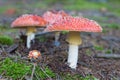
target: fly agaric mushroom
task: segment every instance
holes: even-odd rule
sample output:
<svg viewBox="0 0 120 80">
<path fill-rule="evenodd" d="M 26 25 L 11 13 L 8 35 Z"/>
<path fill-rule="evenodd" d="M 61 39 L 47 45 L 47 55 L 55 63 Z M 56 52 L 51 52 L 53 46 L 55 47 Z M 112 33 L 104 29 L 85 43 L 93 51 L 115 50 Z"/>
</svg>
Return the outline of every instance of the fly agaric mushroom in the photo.
<svg viewBox="0 0 120 80">
<path fill-rule="evenodd" d="M 80 33 L 78 32 L 101 32 L 102 30 L 101 26 L 96 22 L 92 20 L 90 20 L 86 18 L 80 17 L 76 17 L 68 16 L 66 17 L 65 17 L 53 24 L 48 26 L 45 30 L 46 32 L 57 31 L 69 31 L 67 41 L 69 43 L 69 47 L 68 58 L 67 62 L 69 66 L 70 67 L 74 69 L 76 69 L 77 65 L 78 55 L 78 49 L 79 45 L 83 42 L 82 41 L 80 37 Z"/>
<path fill-rule="evenodd" d="M 30 48 L 30 44 L 31 40 L 33 40 L 35 36 L 36 29 L 37 27 L 41 28 L 39 27 L 44 27 L 46 25 L 46 21 L 41 17 L 36 15 L 29 14 L 25 14 L 21 16 L 14 21 L 12 22 L 11 26 L 14 28 L 24 28 L 28 30 L 26 30 L 27 40 L 27 48 Z"/>
<path fill-rule="evenodd" d="M 30 59 L 33 58 L 35 59 L 41 56 L 41 53 L 37 50 L 33 50 L 31 51 L 30 51 L 28 56 Z"/>
<path fill-rule="evenodd" d="M 43 18 L 50 24 L 52 24 L 56 22 L 58 20 L 66 16 L 70 16 L 62 10 L 58 11 L 48 11 L 43 14 Z M 60 44 L 60 42 L 58 41 L 60 34 L 60 32 L 55 32 L 55 43 L 54 41 L 55 46 L 59 46 Z"/>
</svg>

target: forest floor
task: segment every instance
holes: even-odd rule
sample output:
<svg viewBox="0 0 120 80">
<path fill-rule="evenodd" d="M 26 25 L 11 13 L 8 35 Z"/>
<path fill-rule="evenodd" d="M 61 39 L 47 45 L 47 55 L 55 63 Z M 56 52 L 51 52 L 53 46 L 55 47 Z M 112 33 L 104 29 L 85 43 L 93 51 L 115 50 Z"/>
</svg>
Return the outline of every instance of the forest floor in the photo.
<svg viewBox="0 0 120 80">
<path fill-rule="evenodd" d="M 64 74 L 76 75 L 76 74 L 84 77 L 88 75 L 92 75 L 97 78 L 101 80 L 120 80 L 120 16 L 115 12 L 109 11 L 109 8 L 103 6 L 102 8 L 100 5 L 100 9 L 92 9 L 70 10 L 69 7 L 67 11 L 66 6 L 64 9 L 63 7 L 63 5 L 57 3 L 57 2 L 48 4 L 50 5 L 54 4 L 55 5 L 49 8 L 46 8 L 46 6 L 41 4 L 40 7 L 36 2 L 36 6 L 34 6 L 30 3 L 35 3 L 34 1 L 32 2 L 26 0 L 26 2 L 22 0 L 23 2 L 20 3 L 15 0 L 12 1 L 14 2 L 8 2 L 0 0 L 0 12 L 1 10 L 0 19 L 0 35 L 6 35 L 11 36 L 14 40 L 14 44 L 10 46 L 6 45 L 0 45 L 0 61 L 2 62 L 6 56 L 15 59 L 16 59 L 16 57 L 20 58 L 21 61 L 28 60 L 26 61 L 30 62 L 27 56 L 28 56 L 29 51 L 34 50 L 38 50 L 40 51 L 42 55 L 42 59 L 38 62 L 38 64 L 42 64 L 47 66 L 55 73 L 59 75 L 66 75 Z M 61 44 L 58 47 L 54 46 L 54 33 L 46 34 L 41 35 L 36 37 L 35 42 L 36 43 L 32 43 L 32 45 L 30 49 L 25 48 L 25 43 L 26 37 L 23 38 L 23 35 L 19 34 L 21 30 L 15 30 L 10 28 L 11 23 L 14 19 L 22 14 L 27 13 L 31 13 L 40 15 L 46 11 L 46 10 L 50 10 L 53 9 L 59 9 L 59 10 L 63 9 L 68 13 L 69 14 L 75 16 L 82 16 L 95 20 L 100 23 L 103 29 L 103 33 L 89 33 L 81 32 L 82 42 L 83 40 L 82 45 L 79 46 L 79 54 L 78 65 L 76 70 L 73 70 L 68 67 L 66 63 L 68 54 L 67 55 L 68 49 L 68 45 L 69 45 L 66 41 L 67 33 L 65 33 L 61 32 L 59 40 Z M 5 8 L 7 7 L 4 5 L 10 6 L 9 8 Z M 25 6 L 20 6 L 21 3 Z M 118 5 L 114 5 L 115 7 L 117 6 L 118 8 Z M 32 8 L 31 6 L 27 4 L 31 4 Z M 15 6 L 17 7 L 15 9 L 14 5 Z M 70 79 L 68 78 L 69 79 L 64 79 L 66 80 Z M 20 41 L 22 40 L 23 42 Z M 113 56 L 116 55 L 118 56 Z M 80 79 L 75 79 L 78 80 Z"/>
</svg>

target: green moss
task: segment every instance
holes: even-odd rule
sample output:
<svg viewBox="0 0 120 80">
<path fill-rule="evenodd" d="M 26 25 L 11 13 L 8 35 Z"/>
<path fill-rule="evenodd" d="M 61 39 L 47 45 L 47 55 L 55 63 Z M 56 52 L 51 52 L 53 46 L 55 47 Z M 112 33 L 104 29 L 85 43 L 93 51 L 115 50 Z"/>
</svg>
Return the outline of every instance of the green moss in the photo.
<svg viewBox="0 0 120 80">
<path fill-rule="evenodd" d="M 96 21 L 102 22 L 110 20 L 108 19 L 110 18 L 103 16 L 90 16 L 90 19 L 92 19 Z M 89 16 L 88 17 L 89 19 Z"/>
<path fill-rule="evenodd" d="M 110 50 L 106 50 L 105 53 L 107 54 L 111 54 L 113 52 Z"/>
<path fill-rule="evenodd" d="M 108 31 L 108 29 L 107 31 L 104 27 L 102 31 L 103 33 L 107 33 Z"/>
<path fill-rule="evenodd" d="M 69 31 L 63 31 L 60 33 L 65 34 L 69 33 Z"/>
<path fill-rule="evenodd" d="M 66 4 L 70 4 L 63 7 L 68 10 L 77 10 L 90 9 L 99 9 L 103 7 L 106 7 L 106 4 L 104 3 L 96 3 L 85 0 L 79 0 L 73 1 L 75 0 L 71 0 Z"/>
<path fill-rule="evenodd" d="M 91 52 L 90 49 L 87 49 L 86 52 L 87 55 L 90 56 L 93 54 Z"/>
<path fill-rule="evenodd" d="M 35 72 L 37 76 L 39 77 L 40 79 L 45 79 L 48 78 L 48 75 L 49 77 L 54 78 L 55 77 L 55 73 L 51 69 L 46 66 L 42 71 L 42 68 L 39 67 L 37 67 Z M 44 71 L 43 71 L 44 70 Z"/>
<path fill-rule="evenodd" d="M 3 13 L 8 9 L 16 7 L 12 5 L 8 5 L 6 6 L 1 6 L 0 9 L 0 13 Z"/>
<path fill-rule="evenodd" d="M 10 37 L 5 35 L 0 35 L 0 44 L 6 45 L 10 45 L 13 44 L 14 40 Z"/>
<path fill-rule="evenodd" d="M 21 60 L 17 61 L 16 62 L 9 58 L 7 58 L 1 62 L 0 63 L 0 74 L 4 74 L 2 75 L 3 77 L 12 78 L 12 80 L 17 80 L 23 78 L 23 80 L 25 75 L 30 76 L 31 76 L 33 66 L 31 65 L 33 64 L 28 64 L 24 62 L 19 61 Z M 37 77 L 41 79 L 45 79 L 49 77 L 48 76 L 52 78 L 56 77 L 55 76 L 55 73 L 49 68 L 46 66 L 44 68 L 40 68 L 40 66 L 36 66 L 35 72 L 34 75 L 35 73 Z M 34 80 L 37 80 L 36 76 L 35 78 L 34 76 Z"/>
<path fill-rule="evenodd" d="M 108 27 L 111 28 L 116 29 L 120 29 L 120 28 L 119 24 L 117 24 L 111 23 L 113 24 L 109 24 Z"/>
<path fill-rule="evenodd" d="M 4 76 L 6 76 L 13 79 L 14 80 L 16 80 L 22 78 L 25 74 L 29 73 L 30 69 L 31 71 L 30 66 L 31 68 L 30 64 L 29 66 L 23 63 L 20 63 L 12 61 L 10 58 L 6 58 L 0 65 L 0 74 L 4 73 Z"/>
<path fill-rule="evenodd" d="M 114 29 L 120 29 L 120 24 L 114 23 L 101 23 L 101 26 L 103 26 Z"/>
<path fill-rule="evenodd" d="M 96 45 L 94 46 L 95 50 L 99 50 L 100 51 L 105 49 L 101 46 L 97 45 Z"/>
<path fill-rule="evenodd" d="M 36 38 L 41 42 L 45 42 L 47 40 L 45 36 L 40 36 Z"/>
<path fill-rule="evenodd" d="M 91 75 L 90 75 L 83 77 L 82 76 L 77 74 L 73 75 L 68 74 L 64 76 L 63 79 L 64 80 L 98 80 L 98 79 Z"/>
</svg>

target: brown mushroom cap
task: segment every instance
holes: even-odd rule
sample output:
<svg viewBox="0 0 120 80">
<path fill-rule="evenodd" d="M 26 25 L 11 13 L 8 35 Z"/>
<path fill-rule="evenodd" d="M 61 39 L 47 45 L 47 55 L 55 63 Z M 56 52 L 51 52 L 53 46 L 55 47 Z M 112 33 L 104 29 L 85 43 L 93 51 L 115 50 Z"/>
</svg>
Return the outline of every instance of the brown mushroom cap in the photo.
<svg viewBox="0 0 120 80">
<path fill-rule="evenodd" d="M 52 24 L 53 25 L 48 25 L 48 26 L 45 30 L 46 32 L 57 31 L 76 31 L 91 32 L 101 32 L 102 30 L 101 26 L 95 21 L 87 19 L 88 18 L 78 17 L 67 16 L 63 18 L 62 18 L 58 21 Z"/>
<path fill-rule="evenodd" d="M 12 22 L 11 27 L 18 28 L 22 28 L 34 26 L 37 27 L 45 26 L 46 25 L 46 21 L 41 17 L 36 15 L 29 14 L 25 14 L 21 16 L 14 21 Z"/>
</svg>

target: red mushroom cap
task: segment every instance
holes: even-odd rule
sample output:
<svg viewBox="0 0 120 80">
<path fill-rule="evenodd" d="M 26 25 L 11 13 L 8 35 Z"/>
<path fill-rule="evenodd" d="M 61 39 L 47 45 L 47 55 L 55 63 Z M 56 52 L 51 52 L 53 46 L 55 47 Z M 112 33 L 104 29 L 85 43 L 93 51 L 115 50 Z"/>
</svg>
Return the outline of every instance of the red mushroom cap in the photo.
<svg viewBox="0 0 120 80">
<path fill-rule="evenodd" d="M 46 32 L 55 31 L 77 31 L 92 32 L 101 32 L 102 30 L 101 26 L 95 21 L 87 19 L 88 18 L 78 17 L 67 16 L 54 23 L 50 25 L 48 25 L 48 26 L 45 30 Z"/>
<path fill-rule="evenodd" d="M 28 56 L 30 59 L 33 58 L 35 59 L 41 56 L 41 55 L 40 51 L 36 50 L 31 50 L 33 51 L 30 51 Z"/>
<path fill-rule="evenodd" d="M 12 27 L 21 28 L 32 26 L 38 27 L 43 26 L 47 25 L 46 24 L 46 22 L 42 17 L 35 15 L 29 14 L 25 14 L 21 16 L 14 21 L 13 21 L 11 25 Z"/>
<path fill-rule="evenodd" d="M 48 11 L 43 14 L 43 18 L 49 23 L 51 24 L 64 17 L 64 16 L 68 16 L 67 12 L 66 14 L 63 10 L 59 11 Z"/>
</svg>

